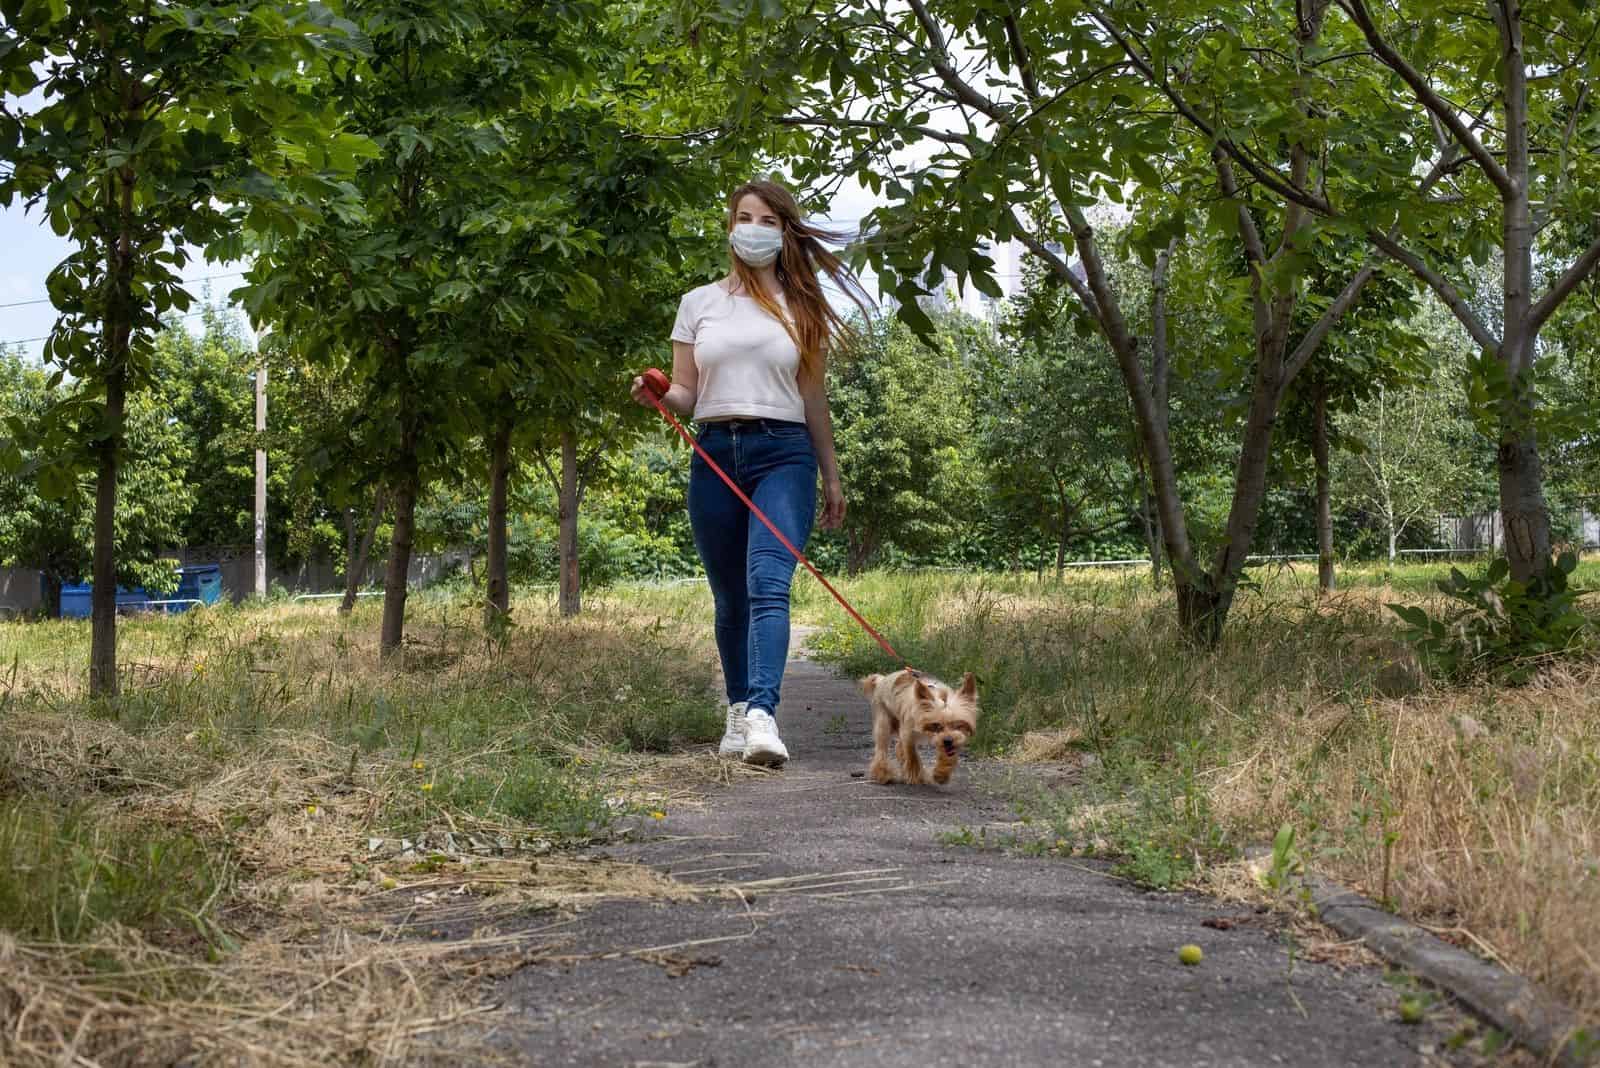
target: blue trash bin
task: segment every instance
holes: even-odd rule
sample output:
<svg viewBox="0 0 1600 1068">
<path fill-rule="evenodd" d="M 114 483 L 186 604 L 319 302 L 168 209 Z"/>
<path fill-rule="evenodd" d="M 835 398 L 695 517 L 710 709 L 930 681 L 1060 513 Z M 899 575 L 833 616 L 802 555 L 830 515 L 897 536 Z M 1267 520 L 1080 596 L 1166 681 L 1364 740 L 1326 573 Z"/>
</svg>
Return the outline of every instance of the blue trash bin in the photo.
<svg viewBox="0 0 1600 1068">
<path fill-rule="evenodd" d="M 61 618 L 89 618 L 92 613 L 91 597 L 92 593 L 92 585 L 88 583 L 68 583 L 62 585 L 60 598 Z"/>
<path fill-rule="evenodd" d="M 92 583 L 72 583 L 63 585 L 61 595 L 61 618 L 90 618 L 92 614 Z M 151 598 L 141 586 L 130 589 L 118 586 L 115 595 L 116 611 L 145 611 Z"/>
<path fill-rule="evenodd" d="M 217 604 L 222 594 L 222 580 L 220 564 L 184 566 L 179 569 L 180 580 L 176 592 L 170 596 L 177 600 L 197 600 L 207 605 Z M 170 606 L 173 610 L 184 611 L 192 605 L 183 604 Z"/>
</svg>

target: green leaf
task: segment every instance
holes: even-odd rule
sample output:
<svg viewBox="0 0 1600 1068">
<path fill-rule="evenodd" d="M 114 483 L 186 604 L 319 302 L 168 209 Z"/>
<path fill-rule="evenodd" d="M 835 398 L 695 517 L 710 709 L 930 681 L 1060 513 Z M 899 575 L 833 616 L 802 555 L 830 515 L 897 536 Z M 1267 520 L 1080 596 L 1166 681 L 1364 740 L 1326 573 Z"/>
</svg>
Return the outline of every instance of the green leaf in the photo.
<svg viewBox="0 0 1600 1068">
<path fill-rule="evenodd" d="M 1137 180 L 1151 188 L 1160 188 L 1162 184 L 1160 173 L 1140 154 L 1135 152 L 1128 154 L 1124 157 L 1125 161 Z"/>
<path fill-rule="evenodd" d="M 1395 603 L 1385 603 L 1388 608 L 1403 621 L 1420 630 L 1427 630 L 1430 620 L 1426 612 L 1419 607 Z"/>
</svg>

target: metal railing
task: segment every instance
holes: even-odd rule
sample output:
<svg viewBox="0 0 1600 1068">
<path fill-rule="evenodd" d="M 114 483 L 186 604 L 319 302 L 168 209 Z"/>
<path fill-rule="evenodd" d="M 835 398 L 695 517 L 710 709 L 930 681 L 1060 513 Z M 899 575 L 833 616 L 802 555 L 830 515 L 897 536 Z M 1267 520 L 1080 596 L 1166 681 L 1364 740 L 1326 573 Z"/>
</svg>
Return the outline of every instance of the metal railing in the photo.
<svg viewBox="0 0 1600 1068">
<path fill-rule="evenodd" d="M 341 591 L 340 593 L 309 594 L 301 594 L 291 597 L 291 603 L 307 600 L 316 600 L 342 598 L 346 595 Z M 355 597 L 382 596 L 384 591 L 379 590 L 375 591 L 356 591 Z"/>
<path fill-rule="evenodd" d="M 1398 549 L 1396 554 L 1403 555 L 1451 554 L 1456 555 L 1479 555 L 1498 551 L 1489 546 L 1470 548 L 1435 548 L 1413 549 Z"/>
</svg>

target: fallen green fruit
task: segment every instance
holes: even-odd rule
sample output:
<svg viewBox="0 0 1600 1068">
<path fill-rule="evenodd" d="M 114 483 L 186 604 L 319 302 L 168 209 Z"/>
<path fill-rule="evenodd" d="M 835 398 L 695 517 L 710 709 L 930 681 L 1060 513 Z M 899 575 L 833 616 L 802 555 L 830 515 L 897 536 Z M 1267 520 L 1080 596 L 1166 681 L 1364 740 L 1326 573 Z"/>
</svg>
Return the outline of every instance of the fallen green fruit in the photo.
<svg viewBox="0 0 1600 1068">
<path fill-rule="evenodd" d="M 1178 949 L 1178 956 L 1181 963 L 1188 966 L 1198 965 L 1203 959 L 1202 949 L 1198 945 L 1187 944 Z"/>
<path fill-rule="evenodd" d="M 1399 1007 L 1399 1016 L 1401 1021 L 1407 1024 L 1415 1024 L 1420 1022 L 1424 1015 L 1424 1007 L 1420 999 L 1410 998 L 1401 999 Z"/>
</svg>

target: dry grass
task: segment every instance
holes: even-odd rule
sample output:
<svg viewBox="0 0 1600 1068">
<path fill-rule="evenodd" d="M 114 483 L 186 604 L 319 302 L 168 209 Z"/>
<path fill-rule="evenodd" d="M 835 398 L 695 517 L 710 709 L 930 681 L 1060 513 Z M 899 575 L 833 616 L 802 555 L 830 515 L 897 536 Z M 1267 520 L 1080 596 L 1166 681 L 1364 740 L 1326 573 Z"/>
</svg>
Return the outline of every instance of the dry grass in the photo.
<svg viewBox="0 0 1600 1068">
<path fill-rule="evenodd" d="M 1290 822 L 1314 834 L 1317 865 L 1465 946 L 1558 991 L 1591 1020 L 1600 1020 L 1600 667 L 1581 665 L 1548 672 L 1527 688 L 1436 691 L 1406 699 L 1374 699 L 1357 705 L 1319 704 L 1295 716 L 1283 704 L 1262 719 L 1245 775 L 1219 776 L 1212 793 L 1221 819 L 1261 831 Z"/>
<path fill-rule="evenodd" d="M 1018 787 L 1041 841 L 1017 844 L 1051 853 L 1114 851 L 1132 876 L 1166 886 L 1190 881 L 1258 903 L 1264 899 L 1254 875 L 1229 861 L 1245 847 L 1269 842 L 1283 824 L 1295 826 L 1301 855 L 1321 870 L 1392 902 L 1404 915 L 1547 986 L 1600 1034 L 1600 664 L 1582 658 L 1546 668 L 1529 686 L 1449 686 L 1427 680 L 1385 605 L 1397 601 L 1429 604 L 1428 583 L 1447 569 L 1409 567 L 1395 573 L 1343 573 L 1344 588 L 1329 599 L 1315 596 L 1314 570 L 1284 567 L 1256 574 L 1263 588 L 1240 596 L 1221 648 L 1211 652 L 1187 646 L 1175 628 L 1169 594 L 1123 576 L 1076 575 L 1059 585 L 960 576 L 870 577 L 846 590 L 902 651 L 931 672 L 977 671 L 985 715 L 978 741 L 1017 761 L 1049 763 L 1094 754 L 1066 793 Z M 852 675 L 880 669 L 876 648 L 840 625 L 818 645 Z M 1584 581 L 1593 583 L 1596 563 L 1588 561 Z"/>
<path fill-rule="evenodd" d="M 561 954 L 561 918 L 606 898 L 682 899 L 703 892 L 642 867 L 571 855 L 567 844 L 626 831 L 670 806 L 693 804 L 739 771 L 681 744 L 719 730 L 706 642 L 654 614 L 598 604 L 587 618 L 566 622 L 519 604 L 520 626 L 502 644 L 485 638 L 469 603 L 418 603 L 403 661 L 379 661 L 374 609 L 343 620 L 325 607 L 272 607 L 133 622 L 124 629 L 124 696 L 107 705 L 81 695 L 88 629 L 79 623 L 0 627 L 10 668 L 0 680 L 0 883 L 0 1005 L 0 1064 L 443 1062 L 486 1059 L 493 1051 L 463 1044 L 494 1011 L 483 982 Z"/>
</svg>

